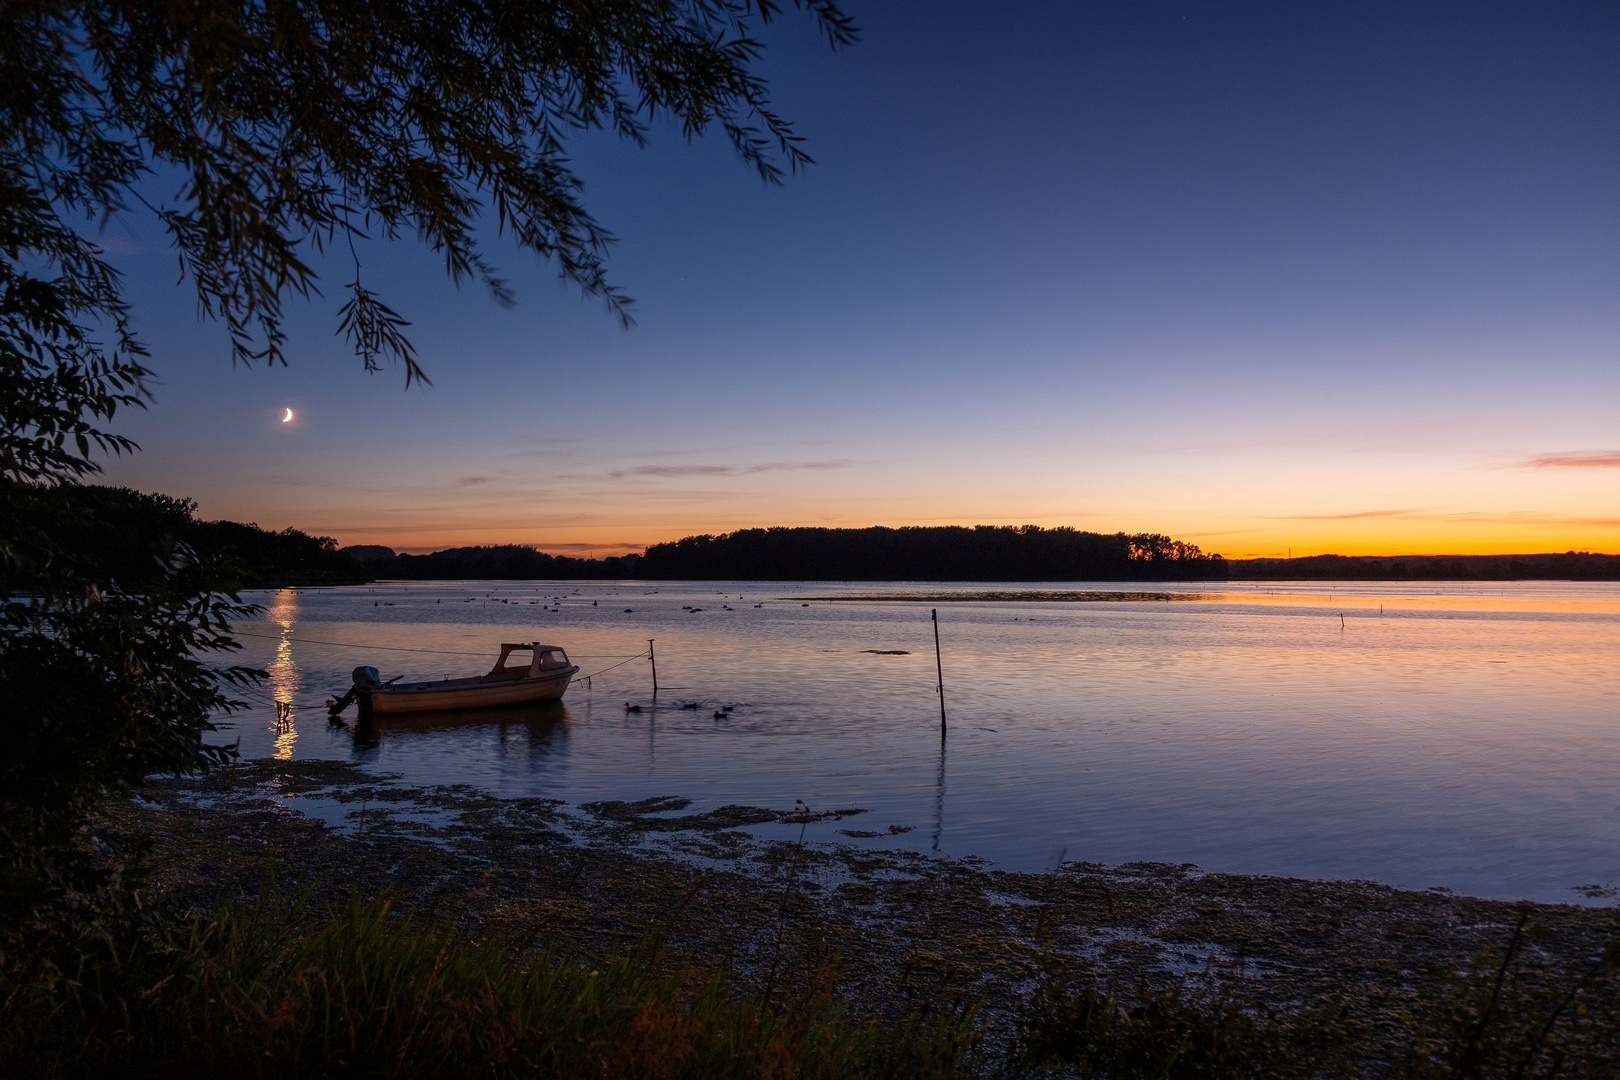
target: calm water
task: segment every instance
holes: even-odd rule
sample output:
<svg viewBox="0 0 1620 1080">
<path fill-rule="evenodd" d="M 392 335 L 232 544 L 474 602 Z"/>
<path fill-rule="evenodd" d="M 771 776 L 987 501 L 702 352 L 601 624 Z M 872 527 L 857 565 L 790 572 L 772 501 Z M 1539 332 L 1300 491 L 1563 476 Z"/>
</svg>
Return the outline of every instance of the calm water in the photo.
<svg viewBox="0 0 1620 1080">
<path fill-rule="evenodd" d="M 870 808 L 841 827 L 913 830 L 872 843 L 987 857 L 1008 868 L 1039 869 L 1067 860 L 1191 862 L 1212 870 L 1385 881 L 1489 896 L 1581 901 L 1573 887 L 1620 879 L 1620 585 L 1580 583 L 1151 586 L 1196 599 L 1115 603 L 832 603 L 805 598 L 918 590 L 917 586 L 855 584 L 435 582 L 254 594 L 266 616 L 242 627 L 246 660 L 272 672 L 256 708 L 226 721 L 247 755 L 352 759 L 415 783 L 471 783 L 505 796 L 541 795 L 570 801 L 684 795 L 703 808 L 726 804 Z M 373 744 L 327 724 L 322 701 L 349 686 L 349 669 L 363 663 L 411 680 L 487 671 L 502 640 L 561 644 L 587 673 L 621 664 L 571 688 L 563 703 L 514 713 L 475 714 L 452 724 L 383 726 Z M 942 750 L 929 607 L 939 607 L 950 730 Z M 654 703 L 647 659 L 619 663 L 654 639 L 661 691 Z M 269 699 L 293 702 L 293 729 L 278 735 Z M 1117 589 L 1121 586 L 1047 583 L 1028 588 Z"/>
</svg>

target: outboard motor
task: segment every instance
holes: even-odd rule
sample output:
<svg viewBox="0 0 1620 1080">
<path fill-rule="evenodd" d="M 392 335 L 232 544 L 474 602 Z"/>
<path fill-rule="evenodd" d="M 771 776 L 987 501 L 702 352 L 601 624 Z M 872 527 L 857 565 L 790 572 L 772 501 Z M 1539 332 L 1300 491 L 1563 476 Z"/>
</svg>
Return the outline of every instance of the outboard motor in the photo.
<svg viewBox="0 0 1620 1080">
<path fill-rule="evenodd" d="M 371 693 L 384 685 L 376 668 L 369 666 L 361 666 L 353 669 L 352 676 L 353 686 L 352 691 L 358 703 L 358 718 L 362 724 L 371 721 Z"/>
<path fill-rule="evenodd" d="M 370 714 L 370 694 L 384 685 L 376 668 L 368 665 L 354 668 L 351 676 L 353 685 L 343 696 L 329 707 L 329 715 L 336 723 L 336 718 L 350 702 L 358 701 L 361 720 L 368 719 Z"/>
</svg>

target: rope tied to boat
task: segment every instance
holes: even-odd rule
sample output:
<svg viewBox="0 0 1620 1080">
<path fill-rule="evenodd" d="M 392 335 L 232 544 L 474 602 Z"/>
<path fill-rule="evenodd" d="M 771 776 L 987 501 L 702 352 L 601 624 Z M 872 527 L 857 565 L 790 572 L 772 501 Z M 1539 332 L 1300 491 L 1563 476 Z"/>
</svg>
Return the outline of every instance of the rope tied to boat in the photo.
<svg viewBox="0 0 1620 1080">
<path fill-rule="evenodd" d="M 288 641 L 301 644 L 317 644 L 340 647 L 384 651 L 392 651 L 444 655 L 488 657 L 488 650 L 475 652 L 378 645 L 340 642 L 324 639 L 309 638 L 295 635 L 289 638 L 278 635 L 253 633 L 249 631 L 233 630 L 231 635 L 274 641 Z M 627 661 L 646 656 L 644 652 L 637 654 L 574 654 L 582 658 L 612 658 L 625 657 Z"/>
<path fill-rule="evenodd" d="M 648 657 L 650 654 L 644 650 L 644 652 L 630 656 L 618 663 L 583 676 L 576 676 L 589 680 L 594 677 L 629 663 L 635 660 Z"/>
</svg>

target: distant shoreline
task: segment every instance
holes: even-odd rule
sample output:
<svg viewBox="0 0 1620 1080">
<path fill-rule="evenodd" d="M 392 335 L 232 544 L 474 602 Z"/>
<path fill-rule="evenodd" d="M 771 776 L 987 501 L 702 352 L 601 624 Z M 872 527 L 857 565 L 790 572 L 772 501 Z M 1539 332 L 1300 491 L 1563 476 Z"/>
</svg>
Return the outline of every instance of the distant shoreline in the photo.
<svg viewBox="0 0 1620 1080">
<path fill-rule="evenodd" d="M 1400 555 L 1230 559 L 1160 534 L 1105 534 L 1065 528 L 966 526 L 747 529 L 653 544 L 643 553 L 592 559 L 548 554 L 533 546 L 509 544 L 449 548 L 426 555 L 403 554 L 381 544 L 340 547 L 334 538 L 229 521 L 199 521 L 190 500 L 100 485 L 66 485 L 60 489 L 110 524 L 95 557 L 115 564 L 132 550 L 163 550 L 178 536 L 196 551 L 217 554 L 231 567 L 237 589 L 314 587 L 394 581 L 784 581 L 995 584 L 1070 583 L 1137 585 L 1133 592 L 1156 585 L 1261 581 L 1620 581 L 1620 555 L 1580 551 L 1485 555 Z"/>
<path fill-rule="evenodd" d="M 383 546 L 342 548 L 364 572 L 379 580 L 538 580 L 936 582 L 1031 584 L 1040 582 L 1137 584 L 1260 581 L 1407 581 L 1620 580 L 1620 555 L 1586 552 L 1460 555 L 1303 556 L 1299 558 L 1227 558 L 1157 534 L 1103 534 L 1061 529 L 952 526 L 850 529 L 773 528 L 744 530 L 717 536 L 696 536 L 650 546 L 644 553 L 598 560 L 551 555 L 521 544 L 454 548 L 426 555 L 403 555 Z"/>
<path fill-rule="evenodd" d="M 916 585 L 983 586 L 1010 583 L 1002 579 L 961 579 L 930 581 L 907 579 L 717 577 L 713 578 L 639 578 L 619 577 L 581 578 L 456 576 L 436 579 L 392 577 L 374 577 L 361 582 L 323 583 L 308 582 L 256 587 L 263 588 L 345 587 L 386 584 L 428 584 L 459 581 L 496 582 L 550 581 L 567 583 L 573 586 L 620 582 L 642 585 L 718 582 L 780 583 L 793 582 L 823 585 Z M 1151 602 L 1197 600 L 1204 595 L 1195 591 L 1170 593 L 1137 589 L 1096 590 L 986 589 L 971 593 L 939 593 L 933 592 L 800 596 L 779 598 L 806 601 L 894 600 L 919 602 L 936 601 Z M 1301 583 L 1346 583 L 1414 586 L 1480 583 L 1547 582 L 1620 582 L 1620 577 L 1528 576 L 1509 578 L 1483 577 L 1319 577 L 1302 575 L 1231 577 L 1157 583 L 1216 588 L 1232 584 Z M 1157 584 L 1133 579 L 1052 579 L 1052 583 L 1079 581 L 1102 585 L 1130 585 Z M 1034 583 L 1045 579 L 1018 579 Z"/>
<path fill-rule="evenodd" d="M 997 590 L 982 590 L 973 592 L 939 593 L 853 594 L 826 596 L 801 596 L 781 599 L 840 602 L 847 601 L 960 602 L 1156 602 L 1195 601 L 1203 599 L 1204 594 L 1195 592 L 1182 593 L 1133 591 Z"/>
</svg>

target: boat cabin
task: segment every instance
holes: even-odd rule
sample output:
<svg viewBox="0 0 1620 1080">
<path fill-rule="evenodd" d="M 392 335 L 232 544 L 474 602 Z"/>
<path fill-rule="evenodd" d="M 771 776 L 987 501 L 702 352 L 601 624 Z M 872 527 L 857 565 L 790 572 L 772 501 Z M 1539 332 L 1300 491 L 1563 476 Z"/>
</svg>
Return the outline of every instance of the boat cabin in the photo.
<svg viewBox="0 0 1620 1080">
<path fill-rule="evenodd" d="M 540 677 L 572 666 L 563 648 L 537 643 L 503 643 L 496 665 L 485 677 L 483 681 L 500 681 Z"/>
</svg>

